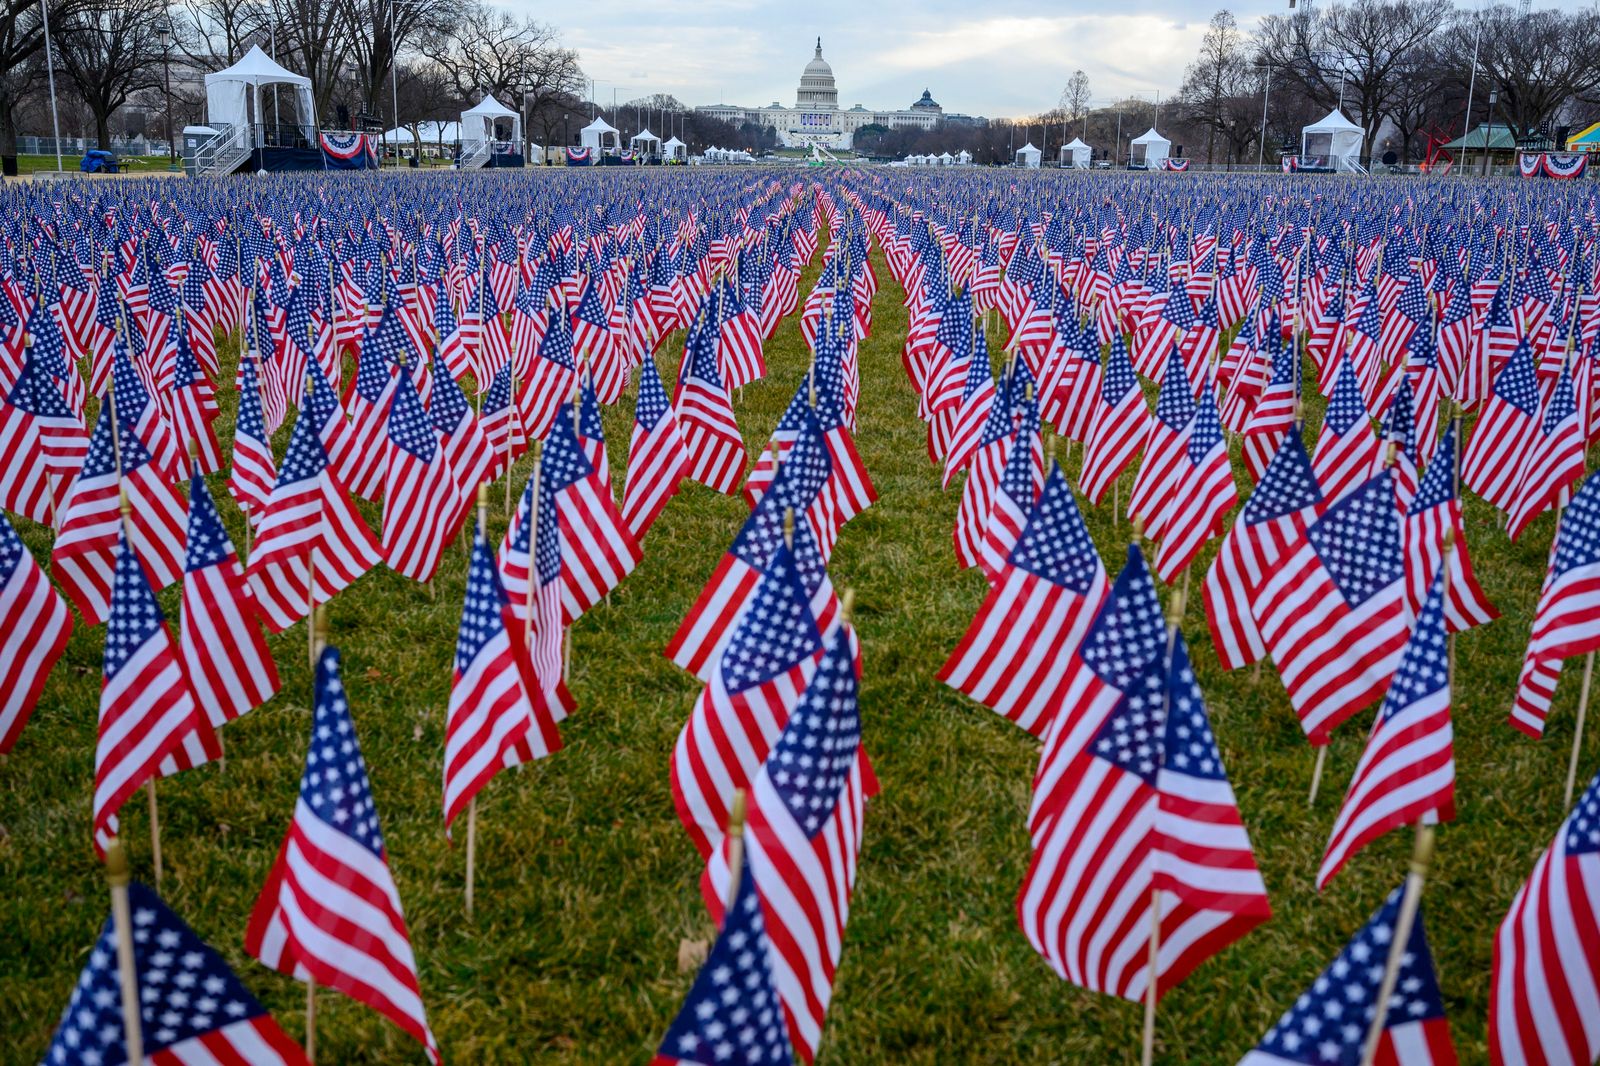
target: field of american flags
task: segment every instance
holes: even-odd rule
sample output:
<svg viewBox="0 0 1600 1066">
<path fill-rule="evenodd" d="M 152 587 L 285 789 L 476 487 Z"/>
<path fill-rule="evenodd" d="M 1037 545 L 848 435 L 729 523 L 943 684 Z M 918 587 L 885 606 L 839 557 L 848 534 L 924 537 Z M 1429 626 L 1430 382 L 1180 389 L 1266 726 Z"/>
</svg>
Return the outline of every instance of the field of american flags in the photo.
<svg viewBox="0 0 1600 1066">
<path fill-rule="evenodd" d="M 447 841 L 437 812 L 444 717 L 468 557 L 459 542 L 446 550 L 434 593 L 381 567 L 334 599 L 328 613 L 401 895 L 432 1028 L 450 1061 L 643 1062 L 658 1044 L 695 975 L 679 968 L 680 942 L 714 935 L 700 900 L 698 857 L 675 821 L 667 773 L 674 739 L 701 686 L 660 654 L 747 511 L 744 502 L 686 483 L 646 536 L 638 570 L 575 626 L 571 685 L 579 710 L 562 725 L 563 751 L 498 778 L 480 796 L 476 918 L 461 913 L 462 848 Z M 987 592 L 978 572 L 957 572 L 950 539 L 961 488 L 941 489 L 899 355 L 907 324 L 898 289 L 877 252 L 873 331 L 862 345 L 858 448 L 880 497 L 844 530 L 828 569 L 837 588 L 853 588 L 862 650 L 863 740 L 883 789 L 868 807 L 859 877 L 821 1062 L 1129 1062 L 1140 1039 L 1137 1007 L 1058 982 L 1018 933 L 1013 906 L 1029 858 L 1025 819 L 1038 746 L 1028 735 L 934 680 Z M 1275 677 L 1218 670 L 1195 589 L 1183 624 L 1214 727 L 1273 905 L 1274 917 L 1197 971 L 1162 1001 L 1158 1049 L 1163 1061 L 1235 1062 L 1315 977 L 1398 881 L 1410 843 L 1403 832 L 1377 840 L 1318 897 L 1313 882 L 1342 791 L 1360 756 L 1370 711 L 1334 734 L 1320 803 L 1305 808 L 1313 755 Z M 1427 893 L 1428 931 L 1455 1040 L 1465 1062 L 1484 1062 L 1490 955 L 1499 920 L 1558 825 L 1579 670 L 1568 664 L 1543 741 L 1533 742 L 1505 726 L 1555 520 L 1545 513 L 1512 545 L 1486 504 L 1468 494 L 1466 526 L 1479 579 L 1504 618 L 1460 636 L 1454 697 L 1458 819 L 1443 827 Z M 86 842 L 102 632 L 80 625 L 0 776 L 0 924 L 0 1059 L 28 1063 L 42 1055 L 103 912 L 103 878 Z M 225 731 L 226 764 L 162 782 L 163 896 L 218 948 L 293 1037 L 300 1033 L 303 986 L 260 968 L 242 952 L 244 926 L 293 806 L 312 702 L 303 628 L 295 625 L 268 641 L 281 670 L 282 694 Z M 368 1008 L 331 994 L 317 1008 L 320 1062 L 421 1062 L 420 1048 Z M 752 456 L 767 442 L 810 358 L 793 315 L 765 346 L 768 375 L 734 398 L 739 425 Z M 1130 531 L 1106 506 L 1084 508 L 1090 531 L 1114 576 Z M 632 395 L 602 412 L 614 468 L 626 454 Z M 137 871 L 150 867 L 143 804 L 121 813 Z M 233 391 L 219 390 L 223 451 L 231 445 Z M 41 558 L 50 544 L 39 527 L 19 521 L 24 541 Z M 497 544 L 508 518 L 492 496 L 488 538 Z M 681 343 L 659 358 L 663 381 L 674 379 Z M 223 343 L 221 380 L 231 380 L 238 345 Z M 1312 448 L 1322 409 L 1312 401 L 1305 433 Z M 1600 743 L 1588 743 L 1579 784 L 1593 771 Z M 380 529 L 381 506 L 357 501 L 370 527 Z M 223 509 L 231 537 L 244 540 L 237 509 Z M 159 597 L 170 619 L 178 617 L 176 586 Z M 272 438 L 281 460 L 294 413 Z M 808 293 L 821 265 L 814 258 L 799 284 Z M 523 458 L 512 477 L 519 488 L 533 467 Z"/>
</svg>

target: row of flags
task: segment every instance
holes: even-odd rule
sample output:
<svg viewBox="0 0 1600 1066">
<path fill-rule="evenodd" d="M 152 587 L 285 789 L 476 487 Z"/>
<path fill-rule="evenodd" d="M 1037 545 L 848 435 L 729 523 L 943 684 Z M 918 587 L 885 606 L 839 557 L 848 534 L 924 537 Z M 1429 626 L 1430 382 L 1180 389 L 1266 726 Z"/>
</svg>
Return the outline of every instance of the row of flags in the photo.
<svg viewBox="0 0 1600 1066">
<path fill-rule="evenodd" d="M 745 498 L 752 512 L 665 651 L 706 684 L 675 746 L 670 773 L 678 815 L 705 863 L 702 887 L 720 938 L 659 1054 L 665 1062 L 812 1060 L 820 1041 L 855 879 L 865 804 L 878 786 L 860 742 L 858 643 L 826 568 L 841 528 L 876 496 L 854 444 L 861 344 L 872 331 L 873 242 L 907 295 L 906 369 L 947 485 L 965 472 L 953 548 L 992 588 L 941 677 L 1036 734 L 1044 744 L 1029 819 L 1033 858 L 1018 903 L 1023 934 L 1064 979 L 1129 999 L 1155 998 L 1271 914 L 1178 626 L 1164 625 L 1153 578 L 1176 583 L 1211 539 L 1223 540 L 1202 588 L 1214 642 L 1226 666 L 1273 660 L 1313 745 L 1373 701 L 1384 700 L 1324 856 L 1321 883 L 1385 831 L 1454 817 L 1447 634 L 1494 618 L 1467 560 L 1458 481 L 1505 512 L 1514 537 L 1542 510 L 1564 507 L 1519 694 L 1519 728 L 1541 729 L 1561 660 L 1593 650 L 1594 482 L 1577 491 L 1600 360 L 1591 202 L 1496 204 L 1455 193 L 1453 218 L 1334 192 L 1306 198 L 1221 182 L 1199 198 L 1131 180 L 1126 203 L 1054 202 L 961 179 L 897 182 L 854 172 L 811 185 L 712 178 L 685 195 L 626 181 L 608 197 L 587 186 L 510 197 L 524 215 L 419 187 L 402 212 L 340 208 L 331 189 L 284 183 L 279 202 L 76 193 L 32 205 L 0 255 L 6 386 L 0 416 L 0 505 L 56 529 L 57 594 L 10 527 L 3 594 L 36 621 L 16 649 L 42 668 L 0 692 L 0 735 L 9 751 L 72 624 L 109 621 L 95 804 L 96 845 L 111 845 L 117 808 L 143 783 L 220 757 L 217 727 L 270 697 L 278 682 L 259 630 L 288 628 L 380 563 L 421 582 L 477 511 L 446 741 L 442 808 L 451 826 L 497 770 L 553 753 L 572 700 L 562 680 L 566 630 L 638 565 L 639 541 L 685 477 Z M 334 648 L 316 652 L 316 715 L 295 815 L 250 923 L 246 947 L 268 966 L 361 999 L 411 1034 L 438 1060 Z M 1594 921 L 1588 895 L 1573 890 L 1599 844 L 1600 779 L 1588 789 L 1501 927 L 1490 1030 L 1500 1061 L 1583 1061 L 1593 960 L 1549 947 L 1549 923 Z M 1405 928 L 1407 950 L 1334 997 L 1320 981 L 1245 1061 L 1342 1062 L 1378 1016 L 1393 1062 L 1450 1061 L 1452 1054 L 1414 895 L 1396 892 L 1346 950 L 1357 959 Z M 814 356 L 766 450 L 748 456 L 734 414 L 734 392 L 766 373 L 760 342 L 793 310 Z M 1141 456 L 1127 508 L 1156 547 L 1151 564 L 1138 544 L 1113 583 L 1090 541 L 1063 464 L 1044 448 L 1043 420 L 1081 450 L 1079 490 L 1099 505 Z M 221 472 L 214 329 L 245 336 L 229 487 L 254 537 L 245 566 L 229 543 L 202 475 Z M 622 505 L 616 505 L 598 410 L 621 398 L 634 371 L 639 379 Z M 483 531 L 484 491 L 529 449 L 534 467 L 498 552 Z M 1311 452 L 1302 439 L 1302 340 L 1330 409 Z M 1227 435 L 1241 435 L 1253 489 L 1235 520 Z M 654 350 L 681 328 L 684 359 L 670 399 L 654 367 Z M 167 632 L 154 592 L 183 578 L 181 639 Z M 998 379 L 980 316 L 995 310 L 1010 330 Z M 1457 424 L 1436 438 L 1443 402 L 1479 413 L 1463 449 Z M 827 227 L 822 275 L 801 308 L 795 286 Z M 224 638 L 246 649 L 228 662 L 194 662 L 192 648 Z M 281 465 L 269 442 L 291 407 L 299 412 Z M 1305 1026 L 1342 1003 L 1352 1020 L 1317 1034 Z M 383 504 L 381 534 L 373 534 L 353 499 Z M 82 422 L 89 393 L 105 397 L 92 434 Z M 1553 990 L 1534 1012 L 1523 990 L 1536 980 Z M 1140 377 L 1160 387 L 1152 413 Z"/>
</svg>

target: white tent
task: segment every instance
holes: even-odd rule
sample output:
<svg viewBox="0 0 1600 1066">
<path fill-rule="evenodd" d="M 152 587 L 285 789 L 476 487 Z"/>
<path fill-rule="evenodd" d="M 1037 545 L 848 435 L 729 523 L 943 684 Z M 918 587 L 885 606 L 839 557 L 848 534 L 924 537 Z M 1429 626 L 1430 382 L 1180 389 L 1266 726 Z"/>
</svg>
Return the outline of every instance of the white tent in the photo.
<svg viewBox="0 0 1600 1066">
<path fill-rule="evenodd" d="M 1039 168 L 1042 154 L 1040 150 L 1029 142 L 1016 151 L 1014 161 L 1015 166 L 1033 169 Z"/>
<path fill-rule="evenodd" d="M 520 148 L 523 139 L 520 113 L 501 104 L 492 94 L 487 94 L 476 106 L 461 114 L 460 131 L 465 156 L 467 143 L 505 140 Z M 499 120 L 509 120 L 511 136 L 505 138 L 496 137 L 496 125 Z"/>
<path fill-rule="evenodd" d="M 947 151 L 938 156 L 939 165 L 944 166 L 949 166 L 954 164 L 955 160 L 953 156 Z"/>
<path fill-rule="evenodd" d="M 972 161 L 972 154 L 968 151 L 964 149 L 956 154 L 956 161 L 958 165 L 970 165 Z"/>
<path fill-rule="evenodd" d="M 418 125 L 422 147 L 436 146 L 441 144 L 452 145 L 461 137 L 461 125 L 457 122 L 423 122 Z M 387 143 L 410 146 L 414 141 L 412 130 L 408 127 L 401 127 L 396 129 L 388 130 L 383 136 Z"/>
<path fill-rule="evenodd" d="M 598 115 L 589 125 L 580 130 L 580 145 L 599 151 L 620 151 L 620 132 Z M 609 144 L 606 143 L 609 136 Z"/>
<path fill-rule="evenodd" d="M 1325 166 L 1341 172 L 1364 172 L 1359 161 L 1364 131 L 1348 119 L 1336 108 L 1321 120 L 1303 128 L 1301 160 L 1304 165 Z"/>
<path fill-rule="evenodd" d="M 208 124 L 218 128 L 254 123 L 257 131 L 253 142 L 259 147 L 263 142 L 261 96 L 261 86 L 286 85 L 294 89 L 299 129 L 310 146 L 317 145 L 317 128 L 310 80 L 287 70 L 269 57 L 257 46 L 253 46 L 240 60 L 228 69 L 205 75 Z"/>
<path fill-rule="evenodd" d="M 1060 166 L 1078 169 L 1089 169 L 1092 153 L 1092 147 L 1076 137 L 1071 141 L 1061 147 L 1058 161 Z"/>
<path fill-rule="evenodd" d="M 674 135 L 662 144 L 662 150 L 665 160 L 684 162 L 687 158 L 687 146 Z"/>
<path fill-rule="evenodd" d="M 644 155 L 657 155 L 660 153 L 661 141 L 647 127 L 629 140 L 629 148 L 637 153 Z"/>
<path fill-rule="evenodd" d="M 1153 170 L 1159 169 L 1168 157 L 1172 143 L 1152 127 L 1144 134 L 1130 142 L 1130 162 L 1133 166 Z"/>
</svg>

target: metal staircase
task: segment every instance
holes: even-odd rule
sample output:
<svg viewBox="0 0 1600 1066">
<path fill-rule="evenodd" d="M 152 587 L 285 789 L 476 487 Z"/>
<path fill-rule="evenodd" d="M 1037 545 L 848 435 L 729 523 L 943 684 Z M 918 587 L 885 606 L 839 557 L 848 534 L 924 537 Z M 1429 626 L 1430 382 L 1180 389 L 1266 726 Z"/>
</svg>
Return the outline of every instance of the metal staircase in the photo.
<svg viewBox="0 0 1600 1066">
<path fill-rule="evenodd" d="M 242 123 L 224 126 L 216 135 L 207 139 L 196 148 L 195 159 L 196 175 L 203 177 L 217 177 L 232 174 L 251 156 L 253 149 L 251 133 L 252 128 L 249 124 Z"/>
<path fill-rule="evenodd" d="M 464 170 L 484 167 L 491 159 L 493 144 L 487 140 L 472 140 L 462 142 L 458 168 Z"/>
</svg>

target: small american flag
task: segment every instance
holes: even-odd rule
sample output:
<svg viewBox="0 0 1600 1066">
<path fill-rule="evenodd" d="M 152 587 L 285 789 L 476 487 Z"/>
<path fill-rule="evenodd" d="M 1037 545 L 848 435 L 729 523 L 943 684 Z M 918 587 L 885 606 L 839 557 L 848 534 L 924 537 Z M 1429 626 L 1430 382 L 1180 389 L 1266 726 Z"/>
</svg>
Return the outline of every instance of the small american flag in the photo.
<svg viewBox="0 0 1600 1066">
<path fill-rule="evenodd" d="M 1209 378 L 1197 402 L 1196 412 L 1189 430 L 1173 486 L 1168 521 L 1163 525 L 1162 541 L 1156 560 L 1157 571 L 1162 580 L 1170 584 L 1189 567 L 1207 542 L 1221 532 L 1224 518 L 1237 502 L 1238 497 L 1228 451 Z"/>
<path fill-rule="evenodd" d="M 679 484 L 689 471 L 690 461 L 672 407 L 661 381 L 653 356 L 647 354 L 642 360 L 623 496 L 622 515 L 636 540 L 641 540 L 668 502 L 678 492 Z"/>
<path fill-rule="evenodd" d="M 1313 744 L 1326 744 L 1332 729 L 1383 694 L 1400 660 L 1410 620 L 1404 594 L 1405 570 L 1399 520 L 1393 504 L 1392 475 L 1387 471 L 1368 480 L 1324 511 L 1261 584 L 1253 612 L 1267 651 L 1271 653 L 1304 730 Z"/>
<path fill-rule="evenodd" d="M 1600 1029 L 1595 1025 L 1596 1005 L 1600 1003 L 1600 954 L 1593 949 L 1594 930 L 1600 925 L 1600 899 L 1595 886 L 1600 883 L 1600 778 L 1599 774 L 1590 783 L 1517 894 L 1498 930 L 1493 955 L 1489 1017 L 1490 1060 L 1498 1066 L 1523 1063 L 1570 1064 L 1593 1063 L 1600 1055 Z"/>
<path fill-rule="evenodd" d="M 1402 892 L 1398 887 L 1252 1051 L 1240 1061 L 1239 1066 L 1339 1066 L 1361 1062 L 1399 916 Z M 1457 1061 L 1420 909 L 1401 957 L 1394 993 L 1389 1001 L 1375 1061 L 1395 1066 L 1453 1066 Z"/>
<path fill-rule="evenodd" d="M 305 1066 L 309 1060 L 243 984 L 216 950 L 202 940 L 149 888 L 135 881 L 127 887 L 144 1060 L 152 1066 L 175 1066 L 192 1063 L 237 1063 L 252 1066 Z M 115 920 L 108 917 L 81 973 L 43 1062 L 49 1066 L 118 1066 L 129 1061 L 123 1018 Z"/>
<path fill-rule="evenodd" d="M 1169 352 L 1156 406 L 1143 442 L 1143 457 L 1129 493 L 1126 515 L 1143 519 L 1145 535 L 1153 539 L 1162 539 L 1174 502 L 1176 489 L 1189 467 L 1187 451 L 1196 411 L 1196 389 L 1177 350 L 1174 346 Z"/>
<path fill-rule="evenodd" d="M 958 506 L 953 535 L 957 560 L 962 567 L 978 566 L 982 558 L 983 537 L 994 495 L 1004 471 L 1011 441 L 1015 435 L 1014 399 L 1010 383 L 1003 381 L 990 407 L 967 468 L 967 476 Z"/>
<path fill-rule="evenodd" d="M 1508 512 L 1508 535 L 1516 540 L 1533 519 L 1552 507 L 1559 507 L 1585 472 L 1587 456 L 1573 384 L 1571 364 L 1569 359 L 1563 365 L 1543 412 L 1538 431 L 1530 441 Z"/>
<path fill-rule="evenodd" d="M 1519 475 L 1529 451 L 1540 432 L 1540 406 L 1533 353 L 1530 343 L 1525 339 L 1517 344 L 1504 368 L 1496 378 L 1490 395 L 1467 443 L 1462 460 L 1461 476 L 1465 485 L 1499 510 L 1508 511 L 1515 502 Z"/>
<path fill-rule="evenodd" d="M 735 492 L 748 459 L 729 396 L 717 366 L 715 328 L 709 317 L 703 313 L 690 329 L 673 404 L 680 429 L 692 463 L 687 477 L 727 495 Z"/>
<path fill-rule="evenodd" d="M 1456 478 L 1458 462 L 1458 426 L 1452 423 L 1419 483 L 1418 490 L 1407 509 L 1402 528 L 1406 563 L 1406 589 L 1408 608 L 1413 614 L 1418 613 L 1444 557 L 1445 538 L 1453 533 L 1454 549 L 1448 556 L 1450 575 L 1445 606 L 1446 625 L 1453 633 L 1491 622 L 1500 615 L 1478 582 L 1470 559 Z"/>
<path fill-rule="evenodd" d="M 316 666 L 314 715 L 303 775 L 291 823 L 247 926 L 245 949 L 269 968 L 340 992 L 379 1011 L 422 1044 L 435 1065 L 442 1060 L 426 1019 L 415 963 L 398 893 L 389 866 L 367 770 L 360 750 L 341 673 L 339 650 L 328 646 L 321 651 Z"/>
<path fill-rule="evenodd" d="M 1431 824 L 1454 818 L 1455 779 L 1448 641 L 1444 611 L 1445 573 L 1441 571 L 1422 607 L 1337 816 L 1316 880 L 1321 890 L 1354 854 L 1388 831 L 1420 821 Z"/>
<path fill-rule="evenodd" d="M 1037 402 L 1031 395 L 1020 404 L 1021 416 L 1008 444 L 1005 464 L 993 492 L 981 539 L 979 565 L 991 585 L 997 582 L 1034 505 L 1044 480 L 1043 452 Z"/>
<path fill-rule="evenodd" d="M 267 701 L 280 689 L 276 667 L 262 634 L 239 563 L 204 478 L 196 465 L 191 481 L 180 633 L 180 648 L 183 665 L 196 699 L 212 726 L 219 727 Z"/>
<path fill-rule="evenodd" d="M 1080 479 L 1080 489 L 1092 502 L 1099 504 L 1112 485 L 1132 461 L 1147 433 L 1146 422 L 1150 416 L 1120 333 L 1112 339 L 1098 390 L 1091 402 L 1091 410 Z"/>
<path fill-rule="evenodd" d="M 419 582 L 430 581 L 436 573 L 446 544 L 453 539 L 459 527 L 445 524 L 464 518 L 463 491 L 450 468 L 437 430 L 433 425 L 408 374 L 401 374 L 392 392 L 384 444 L 383 527 L 381 548 L 386 563 L 396 572 Z"/>
<path fill-rule="evenodd" d="M 1370 418 L 1359 387 L 1357 375 L 1348 354 L 1342 354 L 1328 403 L 1325 418 L 1313 455 L 1313 468 L 1325 499 L 1334 502 L 1362 483 L 1382 460 L 1382 444 L 1373 432 Z"/>
<path fill-rule="evenodd" d="M 24 373 L 0 399 L 0 509 L 16 512 L 44 525 L 51 522 L 58 494 L 54 488 L 50 461 L 45 449 L 41 419 L 36 410 L 39 406 L 31 378 Z"/>
<path fill-rule="evenodd" d="M 329 445 L 330 460 L 346 479 L 346 487 L 351 493 L 370 501 L 377 501 L 382 494 L 385 468 L 384 437 L 399 369 L 406 367 L 409 342 L 397 311 L 391 304 L 362 339 L 355 377 L 344 399 L 349 420 L 338 446 Z"/>
<path fill-rule="evenodd" d="M 457 511 L 441 520 L 442 529 L 459 529 L 480 485 L 492 479 L 495 457 L 479 420 L 454 377 L 440 366 L 436 351 L 433 396 L 427 415 L 436 431 L 456 487 Z"/>
<path fill-rule="evenodd" d="M 139 787 L 156 776 L 169 776 L 220 757 L 220 748 L 211 726 L 199 711 L 148 577 L 127 535 L 118 539 L 116 566 L 105 643 L 94 793 L 94 841 L 99 855 L 117 832 L 117 812 Z"/>
<path fill-rule="evenodd" d="M 0 513 L 0 616 L 8 620 L 0 639 L 0 661 L 9 665 L 0 678 L 0 756 L 9 753 L 27 722 L 53 668 L 65 650 L 73 628 L 70 610 L 21 540 L 7 517 Z"/>
<path fill-rule="evenodd" d="M 762 901 L 747 862 L 740 869 L 738 891 L 685 1002 L 663 1039 L 651 1066 L 725 1066 L 732 1063 L 766 1066 L 789 1066 L 794 1061 L 773 971 L 774 948 L 766 932 Z"/>
</svg>

